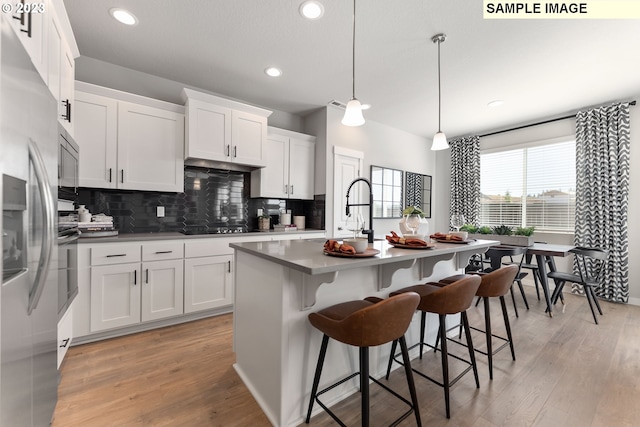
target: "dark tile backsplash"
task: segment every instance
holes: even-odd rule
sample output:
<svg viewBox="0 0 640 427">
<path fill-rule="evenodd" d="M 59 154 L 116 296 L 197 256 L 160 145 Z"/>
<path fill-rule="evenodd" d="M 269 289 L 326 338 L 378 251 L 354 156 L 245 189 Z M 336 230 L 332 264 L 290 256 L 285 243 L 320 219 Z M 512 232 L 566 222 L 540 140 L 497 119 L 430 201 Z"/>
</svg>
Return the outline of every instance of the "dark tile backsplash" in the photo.
<svg viewBox="0 0 640 427">
<path fill-rule="evenodd" d="M 254 198 L 249 198 L 250 173 L 186 166 L 185 171 L 185 193 L 170 193 L 80 188 L 78 195 L 78 203 L 86 205 L 91 213 L 103 213 L 113 216 L 115 225 L 121 233 L 170 232 L 213 232 L 226 229 L 248 231 L 257 229 L 257 210 L 262 209 L 273 217 L 272 224 L 277 224 L 280 210 L 291 209 L 293 215 L 305 215 L 307 228 L 324 229 L 325 195 L 316 196 L 315 200 L 309 201 Z M 160 218 L 156 215 L 157 206 L 165 206 L 165 216 Z"/>
</svg>

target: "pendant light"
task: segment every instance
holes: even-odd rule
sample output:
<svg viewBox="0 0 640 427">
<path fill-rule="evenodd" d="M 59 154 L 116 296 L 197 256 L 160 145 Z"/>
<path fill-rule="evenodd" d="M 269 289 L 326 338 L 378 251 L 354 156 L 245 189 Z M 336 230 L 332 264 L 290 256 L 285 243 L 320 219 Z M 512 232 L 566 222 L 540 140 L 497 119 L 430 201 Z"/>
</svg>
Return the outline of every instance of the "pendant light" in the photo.
<svg viewBox="0 0 640 427">
<path fill-rule="evenodd" d="M 356 0 L 353 0 L 353 27 L 352 50 L 352 97 L 348 103 L 341 123 L 347 126 L 360 126 L 364 124 L 365 120 L 362 113 L 362 107 L 360 101 L 356 99 L 355 94 L 355 35 L 356 13 Z"/>
<path fill-rule="evenodd" d="M 441 89 L 440 66 L 440 44 L 445 41 L 446 35 L 442 33 L 436 35 L 432 37 L 432 41 L 438 44 L 438 131 L 433 138 L 431 150 L 439 150 L 448 149 L 449 145 L 447 141 L 446 136 L 441 130 Z"/>
</svg>

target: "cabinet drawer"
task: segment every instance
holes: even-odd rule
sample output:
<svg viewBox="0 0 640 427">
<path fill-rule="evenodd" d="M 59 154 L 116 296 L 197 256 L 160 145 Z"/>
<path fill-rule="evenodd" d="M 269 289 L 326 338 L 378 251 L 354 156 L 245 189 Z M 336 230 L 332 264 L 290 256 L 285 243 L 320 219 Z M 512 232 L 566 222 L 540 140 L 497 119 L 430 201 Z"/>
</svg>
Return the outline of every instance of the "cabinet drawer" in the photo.
<svg viewBox="0 0 640 427">
<path fill-rule="evenodd" d="M 141 262 L 141 244 L 132 244 L 130 245 L 112 245 L 114 246 L 101 245 L 91 248 L 91 266 L 117 264 L 135 262 Z"/>
<path fill-rule="evenodd" d="M 173 241 L 174 242 L 162 242 L 144 243 L 142 247 L 142 261 L 149 261 L 173 259 L 179 259 L 183 258 L 184 252 L 184 245 L 181 241 L 177 242 Z"/>
<path fill-rule="evenodd" d="M 224 238 L 210 238 L 206 239 L 198 239 L 198 241 L 191 241 L 185 242 L 185 258 L 190 258 L 233 254 L 233 250 L 228 246 L 232 239 Z"/>
</svg>

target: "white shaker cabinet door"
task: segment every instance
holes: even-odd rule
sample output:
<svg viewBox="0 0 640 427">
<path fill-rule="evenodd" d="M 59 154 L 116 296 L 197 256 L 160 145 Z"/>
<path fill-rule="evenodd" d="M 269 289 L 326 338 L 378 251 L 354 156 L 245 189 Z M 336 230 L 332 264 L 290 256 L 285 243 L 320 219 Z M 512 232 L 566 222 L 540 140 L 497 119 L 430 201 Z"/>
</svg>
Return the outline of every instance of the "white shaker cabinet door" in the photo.
<svg viewBox="0 0 640 427">
<path fill-rule="evenodd" d="M 142 266 L 142 281 L 141 285 L 142 293 L 141 321 L 155 320 L 183 314 L 183 259 L 177 259 L 175 260 L 169 260 L 145 262 Z"/>
<path fill-rule="evenodd" d="M 259 197 L 288 198 L 289 184 L 289 138 L 278 135 L 269 135 L 266 140 L 265 153 L 266 167 L 257 171 L 260 175 L 259 181 L 260 185 Z"/>
<path fill-rule="evenodd" d="M 79 183 L 81 187 L 101 188 L 116 188 L 117 160 L 117 101 L 111 98 L 83 92 L 75 91 L 74 120 L 74 138 L 78 144 L 80 149 L 79 176 Z"/>
<path fill-rule="evenodd" d="M 91 332 L 99 331 L 136 324 L 140 322 L 140 312 L 141 306 L 140 301 L 141 293 L 140 289 L 141 281 L 140 263 L 127 263 L 101 266 L 95 266 L 91 268 L 91 311 Z"/>
<path fill-rule="evenodd" d="M 185 259 L 185 296 L 184 312 L 187 313 L 227 306 L 233 304 L 233 279 L 232 268 L 233 256 L 229 255 L 217 256 Z"/>
<path fill-rule="evenodd" d="M 195 99 L 189 99 L 186 106 L 187 122 L 187 137 L 185 143 L 185 158 L 194 158 L 221 161 L 230 161 L 231 148 L 231 109 L 215 105 Z"/>
<path fill-rule="evenodd" d="M 156 191 L 179 192 L 184 191 L 184 161 L 183 157 L 184 137 L 184 115 L 179 113 L 127 102 L 118 101 L 118 171 L 117 175 L 118 187 L 122 189 Z"/>
<path fill-rule="evenodd" d="M 265 165 L 263 146 L 267 136 L 267 118 L 259 115 L 232 110 L 232 146 L 230 152 L 232 162 L 245 165 L 264 167 Z"/>
<path fill-rule="evenodd" d="M 315 143 L 307 141 L 291 138 L 289 152 L 289 186 L 288 197 L 296 199 L 314 199 L 314 181 Z"/>
</svg>

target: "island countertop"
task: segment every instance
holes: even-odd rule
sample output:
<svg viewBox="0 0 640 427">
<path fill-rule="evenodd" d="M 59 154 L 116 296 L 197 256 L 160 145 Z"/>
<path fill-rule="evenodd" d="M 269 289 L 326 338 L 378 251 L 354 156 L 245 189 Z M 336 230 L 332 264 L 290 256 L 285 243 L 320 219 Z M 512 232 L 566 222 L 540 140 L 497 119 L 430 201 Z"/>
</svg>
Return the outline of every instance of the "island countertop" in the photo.
<svg viewBox="0 0 640 427">
<path fill-rule="evenodd" d="M 315 275 L 362 267 L 392 263 L 396 262 L 463 252 L 485 252 L 488 247 L 499 244 L 499 241 L 487 240 L 476 240 L 465 244 L 453 243 L 435 243 L 435 247 L 428 249 L 406 249 L 396 248 L 384 241 L 374 241 L 369 247 L 381 251 L 377 255 L 370 257 L 340 257 L 323 254 L 324 239 L 309 239 L 307 240 L 259 242 L 233 243 L 229 245 L 233 249 L 250 254 L 310 275 Z"/>
</svg>

